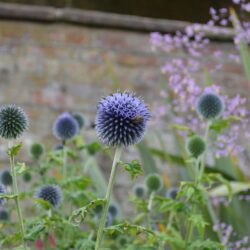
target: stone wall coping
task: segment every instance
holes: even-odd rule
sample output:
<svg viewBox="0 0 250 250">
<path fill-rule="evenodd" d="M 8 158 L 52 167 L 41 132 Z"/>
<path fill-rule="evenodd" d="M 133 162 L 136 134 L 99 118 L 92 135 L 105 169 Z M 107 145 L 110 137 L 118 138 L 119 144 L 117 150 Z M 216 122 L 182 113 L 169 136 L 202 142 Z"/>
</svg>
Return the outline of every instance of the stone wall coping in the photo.
<svg viewBox="0 0 250 250">
<path fill-rule="evenodd" d="M 61 22 L 100 27 L 118 29 L 124 29 L 134 31 L 149 32 L 154 31 L 163 32 L 174 32 L 178 30 L 183 31 L 187 25 L 193 24 L 189 22 L 161 19 L 118 14 L 96 11 L 73 9 L 75 8 L 58 8 L 47 6 L 39 6 L 19 4 L 0 3 L 0 19 L 33 21 L 46 22 Z M 217 27 L 217 32 L 216 34 L 204 29 L 206 35 L 213 39 L 226 40 L 232 40 L 234 34 L 234 30 L 229 28 L 223 28 Z M 200 25 L 201 29 L 206 26 Z"/>
</svg>

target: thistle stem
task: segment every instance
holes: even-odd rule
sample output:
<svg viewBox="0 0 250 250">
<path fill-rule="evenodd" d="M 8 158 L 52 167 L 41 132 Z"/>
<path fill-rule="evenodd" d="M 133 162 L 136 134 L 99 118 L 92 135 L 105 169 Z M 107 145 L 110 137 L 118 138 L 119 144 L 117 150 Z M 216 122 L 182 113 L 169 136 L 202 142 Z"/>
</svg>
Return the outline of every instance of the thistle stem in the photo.
<svg viewBox="0 0 250 250">
<path fill-rule="evenodd" d="M 18 215 L 20 228 L 21 230 L 22 243 L 24 250 L 28 249 L 26 248 L 25 237 L 25 229 L 22 215 L 19 198 L 19 193 L 17 183 L 16 173 L 15 168 L 14 156 L 12 155 L 9 156 L 11 171 L 12 178 L 13 180 L 12 185 L 13 193 L 15 197 L 15 202 Z M 10 145 L 9 148 L 11 148 Z"/>
<path fill-rule="evenodd" d="M 151 211 L 153 203 L 154 195 L 155 197 L 155 192 L 153 192 L 155 191 L 151 192 L 149 199 L 148 206 L 148 208 L 147 206 L 149 213 Z"/>
<path fill-rule="evenodd" d="M 95 250 L 99 250 L 101 246 L 103 235 L 106 219 L 111 196 L 114 183 L 117 172 L 118 167 L 118 163 L 120 160 L 122 149 L 121 147 L 117 147 L 115 151 L 114 159 L 113 161 L 112 168 L 110 176 L 106 194 L 105 199 L 105 203 L 103 208 L 101 217 L 97 234 L 97 239 L 96 241 Z"/>
<path fill-rule="evenodd" d="M 63 177 L 64 181 L 66 177 L 67 179 L 67 151 L 65 143 L 63 143 Z"/>
</svg>

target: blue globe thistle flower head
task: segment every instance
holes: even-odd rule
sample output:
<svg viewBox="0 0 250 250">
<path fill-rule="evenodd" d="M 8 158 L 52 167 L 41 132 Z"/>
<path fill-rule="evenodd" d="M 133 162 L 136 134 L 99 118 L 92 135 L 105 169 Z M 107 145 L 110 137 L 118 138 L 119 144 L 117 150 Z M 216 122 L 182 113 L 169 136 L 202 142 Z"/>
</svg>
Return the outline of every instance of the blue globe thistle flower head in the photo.
<svg viewBox="0 0 250 250">
<path fill-rule="evenodd" d="M 173 187 L 169 188 L 166 192 L 166 197 L 173 199 L 176 199 L 178 192 L 179 191 L 177 187 Z"/>
<path fill-rule="evenodd" d="M 9 170 L 7 169 L 5 169 L 1 171 L 0 174 L 0 182 L 5 186 L 11 186 L 12 184 L 12 177 Z"/>
<path fill-rule="evenodd" d="M 122 93 L 118 92 L 110 95 L 102 99 L 99 103 L 97 108 L 96 123 L 96 131 L 99 138 L 103 143 L 109 146 L 127 146 L 135 144 L 139 142 L 143 138 L 146 128 L 147 123 L 150 117 L 148 107 L 144 103 L 141 98 L 135 96 L 134 94 L 125 92 L 126 93 Z"/>
<path fill-rule="evenodd" d="M 8 221 L 9 219 L 9 212 L 7 211 L 8 210 L 3 207 L 0 207 L 0 220 L 3 221 Z"/>
<path fill-rule="evenodd" d="M 64 146 L 61 144 L 58 144 L 54 145 L 53 149 L 54 151 L 58 151 L 63 150 Z"/>
<path fill-rule="evenodd" d="M 129 239 L 128 236 L 123 235 L 119 235 L 116 240 L 116 243 L 118 247 L 120 247 L 121 250 L 123 246 L 124 247 L 129 243 Z"/>
<path fill-rule="evenodd" d="M 109 212 L 114 219 L 118 214 L 119 212 L 118 206 L 115 204 L 110 204 L 108 210 L 108 214 Z"/>
<path fill-rule="evenodd" d="M 56 207 L 60 205 L 62 201 L 62 194 L 61 189 L 59 186 L 55 185 L 45 185 L 39 188 L 38 188 L 35 194 L 35 198 L 39 198 L 44 200 L 50 203 L 52 207 Z"/>
<path fill-rule="evenodd" d="M 145 198 L 146 194 L 146 190 L 145 185 L 141 184 L 136 184 L 133 188 L 133 190 L 132 190 L 135 197 L 139 198 L 140 199 L 141 199 Z"/>
<path fill-rule="evenodd" d="M 3 184 L 0 184 L 0 194 L 5 194 L 6 192 L 5 188 Z M 0 205 L 4 204 L 5 202 L 5 198 L 0 198 Z"/>
<path fill-rule="evenodd" d="M 80 129 L 82 129 L 83 128 L 85 124 L 85 120 L 83 114 L 80 112 L 73 112 L 72 115 L 76 120 L 78 124 L 79 128 Z"/>
<path fill-rule="evenodd" d="M 28 127 L 28 117 L 26 113 L 25 113 L 23 109 L 15 105 L 6 105 L 0 108 L 0 136 L 5 139 L 14 139 L 18 138 L 25 132 Z"/>
<path fill-rule="evenodd" d="M 32 180 L 32 176 L 30 172 L 26 171 L 26 173 L 25 171 L 23 175 L 22 178 L 23 176 L 23 181 L 27 183 L 31 181 Z"/>
<path fill-rule="evenodd" d="M 187 151 L 189 155 L 195 158 L 197 158 L 205 152 L 206 148 L 206 144 L 203 138 L 198 135 L 194 135 L 188 139 L 186 146 Z"/>
<path fill-rule="evenodd" d="M 113 221 L 113 217 L 112 216 L 108 211 L 105 224 L 105 227 L 111 226 Z"/>
<path fill-rule="evenodd" d="M 76 120 L 72 115 L 67 112 L 64 112 L 58 116 L 53 125 L 53 132 L 56 138 L 64 141 L 73 138 L 79 131 L 79 126 Z"/>
<path fill-rule="evenodd" d="M 209 92 L 210 93 L 205 93 L 198 98 L 196 106 L 196 112 L 197 110 L 198 115 L 205 119 L 209 120 L 219 118 L 222 114 L 224 110 L 224 103 L 221 97 L 215 93 Z"/>
</svg>

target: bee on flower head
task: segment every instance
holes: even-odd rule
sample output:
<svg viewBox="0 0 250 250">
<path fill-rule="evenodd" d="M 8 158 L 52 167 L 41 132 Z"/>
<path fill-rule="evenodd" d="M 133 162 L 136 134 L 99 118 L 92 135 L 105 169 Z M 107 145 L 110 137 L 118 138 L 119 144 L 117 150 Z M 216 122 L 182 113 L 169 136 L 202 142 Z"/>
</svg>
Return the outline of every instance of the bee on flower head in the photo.
<svg viewBox="0 0 250 250">
<path fill-rule="evenodd" d="M 132 121 L 138 124 L 139 123 L 143 122 L 144 118 L 143 116 L 137 115 L 133 118 L 132 117 Z"/>
</svg>

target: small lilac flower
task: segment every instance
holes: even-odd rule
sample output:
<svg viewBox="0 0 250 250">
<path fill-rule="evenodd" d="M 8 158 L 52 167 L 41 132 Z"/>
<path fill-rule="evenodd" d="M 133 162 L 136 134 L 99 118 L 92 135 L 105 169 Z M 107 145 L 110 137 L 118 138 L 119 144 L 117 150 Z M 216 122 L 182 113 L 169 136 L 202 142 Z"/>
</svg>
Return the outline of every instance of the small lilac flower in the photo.
<svg viewBox="0 0 250 250">
<path fill-rule="evenodd" d="M 73 138 L 79 131 L 79 126 L 75 118 L 70 114 L 66 112 L 65 112 L 58 116 L 53 125 L 53 132 L 56 138 L 63 140 L 67 140 Z"/>
<path fill-rule="evenodd" d="M 146 128 L 146 126 L 150 116 L 148 108 L 141 99 L 130 93 L 119 93 L 119 92 L 110 95 L 100 101 L 97 108 L 96 123 L 96 128 L 97 134 L 100 140 L 105 144 L 109 146 L 127 146 L 138 143 L 144 135 Z"/>
<path fill-rule="evenodd" d="M 0 136 L 5 139 L 15 139 L 19 137 L 24 133 L 28 126 L 28 118 L 27 114 L 23 111 L 23 109 L 15 105 L 5 105 L 7 106 L 3 106 L 0 110 Z"/>
<path fill-rule="evenodd" d="M 39 198 L 44 200 L 50 203 L 51 205 L 51 206 L 55 207 L 60 205 L 62 200 L 62 194 L 61 189 L 59 186 L 55 185 L 46 185 L 41 187 L 36 191 L 35 196 L 37 198 Z"/>
</svg>

